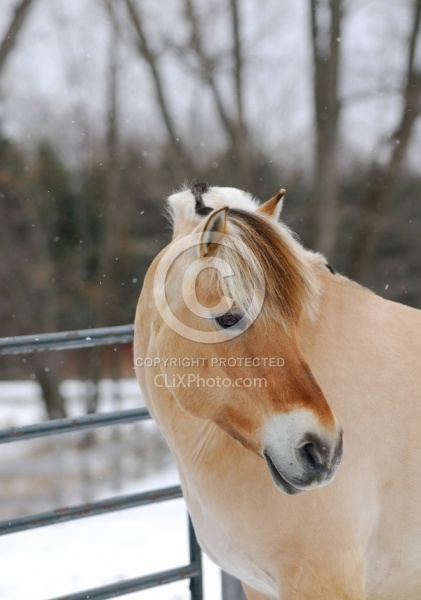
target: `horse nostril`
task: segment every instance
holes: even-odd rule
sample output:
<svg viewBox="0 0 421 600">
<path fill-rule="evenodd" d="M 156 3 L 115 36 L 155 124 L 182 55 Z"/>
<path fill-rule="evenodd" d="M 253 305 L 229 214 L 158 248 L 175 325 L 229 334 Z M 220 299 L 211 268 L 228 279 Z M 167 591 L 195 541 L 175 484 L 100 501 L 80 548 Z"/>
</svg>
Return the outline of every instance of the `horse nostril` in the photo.
<svg viewBox="0 0 421 600">
<path fill-rule="evenodd" d="M 322 447 L 318 447 L 317 443 L 311 442 L 306 442 L 301 446 L 297 449 L 298 455 L 301 461 L 308 469 L 309 466 L 311 470 L 318 473 L 319 472 L 326 468 L 326 449 Z"/>
</svg>

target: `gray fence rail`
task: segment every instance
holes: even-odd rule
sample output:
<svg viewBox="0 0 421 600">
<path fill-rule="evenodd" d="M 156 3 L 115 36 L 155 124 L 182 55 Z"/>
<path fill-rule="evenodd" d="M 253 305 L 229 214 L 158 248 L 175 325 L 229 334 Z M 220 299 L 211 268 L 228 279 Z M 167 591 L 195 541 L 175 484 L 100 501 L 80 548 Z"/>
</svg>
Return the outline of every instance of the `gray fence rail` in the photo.
<svg viewBox="0 0 421 600">
<path fill-rule="evenodd" d="M 0 535 L 4 535 L 63 522 L 174 499 L 182 496 L 181 487 L 175 486 L 170 488 L 156 489 L 148 492 L 114 497 L 105 500 L 77 506 L 67 507 L 32 515 L 0 521 Z M 59 597 L 50 600 L 103 600 L 190 578 L 190 588 L 191 600 L 203 600 L 202 554 L 189 516 L 188 528 L 190 563 L 180 567 Z M 133 325 L 6 338 L 0 338 L 0 355 L 19 354 L 127 343 L 133 340 Z M 77 418 L 55 420 L 37 424 L 0 430 L 0 443 L 8 443 L 113 425 L 119 425 L 149 419 L 150 415 L 146 409 L 140 408 L 85 416 Z"/>
</svg>

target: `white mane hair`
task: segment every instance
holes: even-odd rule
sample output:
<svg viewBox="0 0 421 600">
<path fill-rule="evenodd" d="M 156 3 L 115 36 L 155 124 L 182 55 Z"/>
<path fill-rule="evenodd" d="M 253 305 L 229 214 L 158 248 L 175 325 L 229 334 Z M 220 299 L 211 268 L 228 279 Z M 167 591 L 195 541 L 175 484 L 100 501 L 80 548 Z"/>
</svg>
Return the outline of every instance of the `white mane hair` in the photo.
<svg viewBox="0 0 421 600">
<path fill-rule="evenodd" d="M 181 233 L 186 233 L 191 231 L 194 226 L 203 221 L 203 216 L 197 215 L 195 211 L 195 200 L 191 190 L 187 186 L 183 186 L 182 190 L 169 196 L 167 207 L 169 216 L 173 226 L 174 237 Z M 213 209 L 218 209 L 227 206 L 230 208 L 235 208 L 254 212 L 259 205 L 259 201 L 250 194 L 236 188 L 226 187 L 209 187 L 207 191 L 203 194 L 206 205 Z"/>
<path fill-rule="evenodd" d="M 269 318 L 282 321 L 286 330 L 290 331 L 299 314 L 304 311 L 312 321 L 318 315 L 320 290 L 315 270 L 326 264 L 326 260 L 320 254 L 314 253 L 304 248 L 285 224 L 256 212 L 260 202 L 250 194 L 235 188 L 223 187 L 208 187 L 201 195 L 205 206 L 214 210 L 225 207 L 232 209 L 228 221 L 228 230 L 231 240 L 237 237 L 250 248 L 263 267 L 266 279 L 266 295 L 271 306 L 270 310 L 264 311 Z M 191 233 L 201 223 L 205 223 L 208 217 L 196 213 L 195 207 L 196 201 L 191 188 L 185 187 L 168 198 L 167 211 L 173 226 L 174 238 Z M 209 280 L 209 285 L 217 285 L 226 296 L 233 298 L 238 306 L 245 308 L 249 305 L 252 292 L 253 274 L 251 265 L 244 261 L 237 266 L 242 274 L 240 278 L 232 277 L 220 278 L 216 283 L 215 278 L 216 270 Z M 218 250 L 218 256 L 227 260 L 228 264 L 238 263 L 238 251 L 229 243 Z M 257 224 L 260 231 L 255 230 Z"/>
</svg>

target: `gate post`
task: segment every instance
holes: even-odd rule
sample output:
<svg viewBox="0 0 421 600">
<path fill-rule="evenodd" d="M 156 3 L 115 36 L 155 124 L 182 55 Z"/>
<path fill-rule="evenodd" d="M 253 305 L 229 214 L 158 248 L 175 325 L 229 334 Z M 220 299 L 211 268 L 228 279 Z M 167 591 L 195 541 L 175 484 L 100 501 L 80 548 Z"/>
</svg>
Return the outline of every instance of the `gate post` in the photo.
<svg viewBox="0 0 421 600">
<path fill-rule="evenodd" d="M 203 600 L 203 583 L 202 558 L 201 549 L 197 540 L 193 525 L 189 514 L 188 516 L 189 543 L 190 561 L 191 563 L 195 563 L 200 569 L 200 574 L 191 578 L 190 583 L 190 588 L 191 600 Z"/>
<path fill-rule="evenodd" d="M 247 600 L 243 591 L 240 581 L 229 575 L 223 571 L 221 571 L 222 585 L 222 600 Z"/>
</svg>

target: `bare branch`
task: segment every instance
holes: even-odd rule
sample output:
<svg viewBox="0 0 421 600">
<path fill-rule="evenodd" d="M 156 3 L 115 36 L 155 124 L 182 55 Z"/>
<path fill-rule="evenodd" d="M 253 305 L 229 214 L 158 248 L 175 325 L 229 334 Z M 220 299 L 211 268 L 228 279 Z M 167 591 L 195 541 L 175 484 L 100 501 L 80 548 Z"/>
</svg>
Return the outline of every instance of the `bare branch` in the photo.
<svg viewBox="0 0 421 600">
<path fill-rule="evenodd" d="M 0 45 L 0 74 L 1 74 L 8 58 L 17 40 L 18 35 L 22 28 L 29 12 L 29 10 L 34 1 L 35 0 L 21 0 L 20 4 L 15 9 L 15 11 L 8 28 Z"/>
<path fill-rule="evenodd" d="M 421 12 L 421 0 L 415 0 L 413 28 L 409 43 L 408 68 L 407 73 L 407 79 L 409 83 L 412 73 L 415 72 L 414 60 L 415 56 L 415 52 L 417 41 L 417 33 L 419 29 L 420 24 Z M 421 73 L 418 74 L 421 75 Z"/>
<path fill-rule="evenodd" d="M 142 20 L 134 4 L 133 0 L 125 0 L 127 9 L 136 34 L 137 46 L 139 53 L 145 61 L 149 68 L 154 85 L 160 111 L 172 146 L 176 154 L 181 155 L 186 163 L 190 162 L 187 157 L 187 154 L 176 132 L 175 126 L 169 108 L 169 103 L 164 91 L 162 74 L 160 72 L 158 64 L 158 58 L 151 48 L 142 24 Z"/>
<path fill-rule="evenodd" d="M 364 102 L 373 98 L 378 98 L 379 96 L 386 95 L 392 96 L 393 95 L 403 95 L 404 91 L 398 87 L 388 86 L 383 86 L 370 90 L 360 90 L 349 94 L 345 97 L 339 98 L 340 107 L 345 107 L 351 104 L 360 102 Z"/>
<path fill-rule="evenodd" d="M 224 104 L 221 93 L 214 75 L 215 66 L 214 62 L 207 56 L 202 44 L 202 38 L 199 23 L 194 8 L 192 0 L 185 0 L 185 9 L 186 17 L 191 27 L 191 46 L 196 52 L 201 68 L 201 75 L 208 85 L 214 100 L 217 110 L 226 132 L 232 141 L 235 142 L 235 133 L 232 125 L 232 121 L 228 111 Z"/>
</svg>

